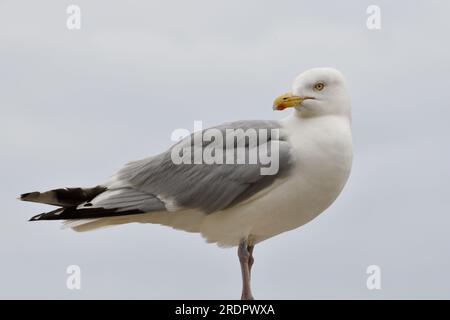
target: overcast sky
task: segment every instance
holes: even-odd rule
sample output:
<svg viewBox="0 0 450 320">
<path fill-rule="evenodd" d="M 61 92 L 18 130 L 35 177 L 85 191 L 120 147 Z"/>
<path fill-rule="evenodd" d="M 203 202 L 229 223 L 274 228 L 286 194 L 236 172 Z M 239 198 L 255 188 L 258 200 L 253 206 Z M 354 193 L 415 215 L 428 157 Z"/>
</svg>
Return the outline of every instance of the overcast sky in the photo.
<svg viewBox="0 0 450 320">
<path fill-rule="evenodd" d="M 206 127 L 238 119 L 279 119 L 290 112 L 272 112 L 272 99 L 289 88 L 296 75 L 311 67 L 334 66 L 347 77 L 353 107 L 354 165 L 350 179 L 338 200 L 325 212 L 306 226 L 265 241 L 255 248 L 255 264 L 252 277 L 254 296 L 259 299 L 362 298 L 450 298 L 450 85 L 449 1 L 271 1 L 162 1 L 36 1 L 0 0 L 0 199 L 2 204 L 0 230 L 0 298 L 49 298 L 228 299 L 239 298 L 241 286 L 240 271 L 235 249 L 222 249 L 204 242 L 200 236 L 156 225 L 131 224 L 84 234 L 60 229 L 60 222 L 29 223 L 28 218 L 51 207 L 16 201 L 19 193 L 68 186 L 92 186 L 102 182 L 126 162 L 160 152 L 171 144 L 170 135 L 175 128 L 193 129 L 194 120 L 202 120 Z M 66 267 L 79 264 L 82 274 L 82 290 L 66 289 Z M 366 267 L 378 264 L 382 273 L 382 290 L 366 289 Z M 366 29 L 366 8 L 372 3 L 381 7 L 381 30 Z M 66 26 L 68 4 L 77 4 L 81 9 L 81 29 L 69 31 Z"/>
</svg>

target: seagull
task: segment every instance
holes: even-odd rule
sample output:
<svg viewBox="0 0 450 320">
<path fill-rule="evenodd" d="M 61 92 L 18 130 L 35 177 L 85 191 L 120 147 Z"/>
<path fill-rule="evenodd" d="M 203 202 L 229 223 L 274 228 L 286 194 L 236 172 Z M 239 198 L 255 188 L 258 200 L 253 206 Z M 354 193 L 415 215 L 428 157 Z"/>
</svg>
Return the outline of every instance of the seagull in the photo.
<svg viewBox="0 0 450 320">
<path fill-rule="evenodd" d="M 295 229 L 309 222 L 329 207 L 341 192 L 350 174 L 352 159 L 351 108 L 345 80 L 340 72 L 332 68 L 313 68 L 302 73 L 293 80 L 291 91 L 276 98 L 273 104 L 273 110 L 292 109 L 292 113 L 281 120 L 256 120 L 231 122 L 193 133 L 185 137 L 161 154 L 128 163 L 104 183 L 88 188 L 64 188 L 41 192 L 22 193 L 20 200 L 42 203 L 57 206 L 56 210 L 34 216 L 29 221 L 64 220 L 68 227 L 80 232 L 133 222 L 159 224 L 182 230 L 201 234 L 208 243 L 215 243 L 220 247 L 236 247 L 242 274 L 242 300 L 253 300 L 250 283 L 254 248 L 256 244 L 282 233 Z M 232 152 L 241 150 L 247 155 L 255 149 L 276 150 L 277 171 L 263 174 L 264 164 L 260 161 L 255 163 L 207 162 L 174 162 L 174 155 L 187 150 L 193 153 L 185 159 L 189 160 L 206 147 L 214 147 L 215 151 Z M 211 128 L 217 134 L 225 134 L 231 130 L 253 130 L 266 132 L 255 142 L 247 141 L 245 137 L 234 143 L 219 144 L 220 139 L 202 140 L 200 144 L 191 143 L 201 134 L 205 134 Z"/>
</svg>

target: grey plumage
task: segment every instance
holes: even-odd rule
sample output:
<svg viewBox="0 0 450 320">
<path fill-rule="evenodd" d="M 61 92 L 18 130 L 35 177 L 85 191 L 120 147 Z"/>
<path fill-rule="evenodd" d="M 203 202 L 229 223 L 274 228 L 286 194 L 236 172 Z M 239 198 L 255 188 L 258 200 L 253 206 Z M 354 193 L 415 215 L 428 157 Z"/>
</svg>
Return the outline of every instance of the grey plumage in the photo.
<svg viewBox="0 0 450 320">
<path fill-rule="evenodd" d="M 81 205 L 78 209 L 89 208 L 94 208 L 115 209 L 119 212 L 124 212 L 130 210 L 137 210 L 141 212 L 148 212 L 160 210 L 165 210 L 164 203 L 155 196 L 130 187 L 130 188 L 109 189 L 97 196 L 94 200 L 95 204 L 89 202 Z"/>
<path fill-rule="evenodd" d="M 128 164 L 117 173 L 110 185 L 115 186 L 117 180 L 123 183 L 124 181 L 136 189 L 168 199 L 176 203 L 178 207 L 189 209 L 198 209 L 206 213 L 224 209 L 246 199 L 270 184 L 277 178 L 287 173 L 290 167 L 289 146 L 286 136 L 281 132 L 279 137 L 272 137 L 270 129 L 280 129 L 278 121 L 241 121 L 239 122 L 227 123 L 214 128 L 224 133 L 226 129 L 268 129 L 268 144 L 279 143 L 279 163 L 280 169 L 276 175 L 261 175 L 260 169 L 263 165 L 259 162 L 254 164 L 174 164 L 171 158 L 171 151 L 175 146 L 162 154 Z M 193 146 L 191 154 L 195 154 L 196 146 L 189 143 L 200 133 L 195 133 L 177 143 Z M 258 140 L 258 146 L 251 146 L 246 140 L 245 146 L 247 153 L 249 148 L 260 146 Z M 236 148 L 238 141 L 230 148 Z M 209 144 L 204 142 L 203 147 Z"/>
</svg>

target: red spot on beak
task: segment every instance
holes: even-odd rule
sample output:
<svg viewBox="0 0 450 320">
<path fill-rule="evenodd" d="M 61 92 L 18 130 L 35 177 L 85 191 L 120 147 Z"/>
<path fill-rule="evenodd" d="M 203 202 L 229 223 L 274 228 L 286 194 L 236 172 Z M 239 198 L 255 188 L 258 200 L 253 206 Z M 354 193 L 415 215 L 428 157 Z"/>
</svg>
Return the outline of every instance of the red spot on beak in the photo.
<svg viewBox="0 0 450 320">
<path fill-rule="evenodd" d="M 284 103 L 279 103 L 281 104 L 277 105 L 276 109 L 279 110 L 284 110 L 286 107 Z"/>
</svg>

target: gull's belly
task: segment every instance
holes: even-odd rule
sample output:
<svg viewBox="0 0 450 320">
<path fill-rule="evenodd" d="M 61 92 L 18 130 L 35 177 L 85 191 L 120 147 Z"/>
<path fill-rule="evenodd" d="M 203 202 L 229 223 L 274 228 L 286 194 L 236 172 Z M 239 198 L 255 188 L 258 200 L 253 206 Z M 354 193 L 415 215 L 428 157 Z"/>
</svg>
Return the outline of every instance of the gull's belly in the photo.
<svg viewBox="0 0 450 320">
<path fill-rule="evenodd" d="M 348 177 L 350 170 L 350 165 L 337 166 L 333 164 L 325 167 L 317 168 L 316 164 L 312 164 L 307 173 L 304 173 L 305 166 L 298 165 L 294 170 L 298 170 L 300 172 L 294 172 L 292 178 L 287 181 L 276 188 L 268 195 L 260 199 L 255 202 L 255 209 L 260 210 L 262 216 L 257 219 L 251 231 L 252 236 L 257 242 L 286 231 L 300 227 L 316 217 L 332 204 L 342 190 Z M 332 159 L 336 162 L 336 157 Z"/>
<path fill-rule="evenodd" d="M 203 223 L 201 232 L 206 239 L 212 242 L 216 242 L 220 245 L 229 246 L 237 245 L 241 240 L 248 237 L 251 242 L 257 243 L 281 233 L 302 226 L 316 217 L 332 204 L 341 191 L 348 177 L 351 165 L 339 167 L 332 166 L 315 171 L 318 168 L 311 168 L 306 175 L 299 164 L 294 170 L 291 177 L 285 181 L 278 181 L 261 196 L 250 203 L 207 216 Z"/>
</svg>

